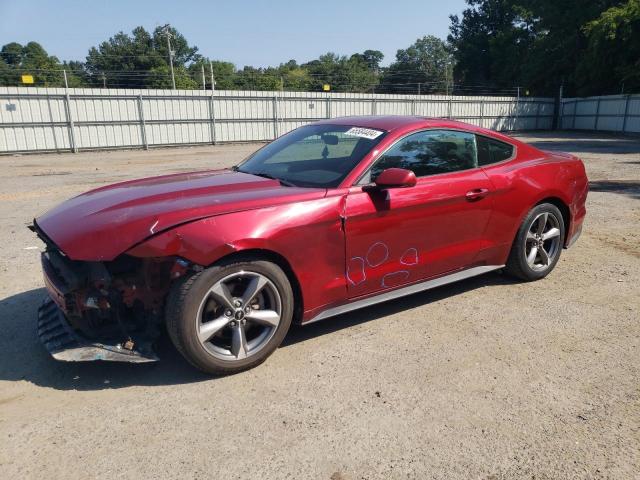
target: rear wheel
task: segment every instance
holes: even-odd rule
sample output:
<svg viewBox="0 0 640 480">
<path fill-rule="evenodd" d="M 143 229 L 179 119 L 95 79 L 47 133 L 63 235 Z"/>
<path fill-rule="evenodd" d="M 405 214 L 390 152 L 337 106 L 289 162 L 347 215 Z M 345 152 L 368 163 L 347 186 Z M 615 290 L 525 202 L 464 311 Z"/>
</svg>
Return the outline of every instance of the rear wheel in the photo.
<svg viewBox="0 0 640 480">
<path fill-rule="evenodd" d="M 526 217 L 519 229 L 508 259 L 506 267 L 507 272 L 521 279 L 528 281 L 537 280 L 543 278 L 550 273 L 558 262 L 564 242 L 565 230 L 562 214 L 554 204 L 543 203 L 533 208 Z"/>
<path fill-rule="evenodd" d="M 166 318 L 168 331 L 176 347 L 191 364 L 208 373 L 219 374 L 231 374 L 254 367 L 265 360 L 281 343 L 289 328 L 293 314 L 293 292 L 285 273 L 275 264 L 262 260 L 247 259 L 225 262 L 185 278 L 174 286 L 167 301 Z"/>
</svg>

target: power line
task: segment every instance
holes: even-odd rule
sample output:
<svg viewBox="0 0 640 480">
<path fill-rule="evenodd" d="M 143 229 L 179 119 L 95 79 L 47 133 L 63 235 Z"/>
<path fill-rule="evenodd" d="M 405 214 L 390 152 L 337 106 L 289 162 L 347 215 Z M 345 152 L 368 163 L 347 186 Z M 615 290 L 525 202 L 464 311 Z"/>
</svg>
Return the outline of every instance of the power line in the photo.
<svg viewBox="0 0 640 480">
<path fill-rule="evenodd" d="M 362 91 L 381 90 L 413 93 L 422 86 L 426 89 L 425 93 L 447 92 L 449 86 L 453 92 L 472 94 L 512 95 L 517 91 L 517 87 L 494 87 L 487 85 L 471 85 L 448 82 L 442 80 L 418 82 L 408 82 L 390 81 L 383 76 L 377 82 L 353 82 L 348 74 L 342 72 L 338 74 L 325 74 L 317 73 L 309 74 L 310 78 L 316 81 L 337 82 L 333 91 L 348 90 Z M 95 83 L 100 82 L 104 88 L 108 79 L 110 88 L 117 86 L 138 88 L 143 87 L 157 88 L 157 85 L 144 85 L 146 80 L 161 80 L 169 77 L 168 72 L 157 70 L 130 71 L 124 70 L 93 71 L 74 69 L 39 69 L 15 68 L 4 72 L 5 74 L 34 73 L 46 79 L 60 79 L 64 71 L 75 75 L 85 80 Z M 273 89 L 279 88 L 281 78 L 269 72 L 246 72 L 240 71 L 232 74 L 232 79 L 236 82 L 235 89 L 255 89 L 257 81 L 264 77 L 274 81 Z M 189 78 L 197 82 L 198 72 L 186 70 L 182 72 Z M 269 87 L 261 90 L 271 90 Z"/>
</svg>

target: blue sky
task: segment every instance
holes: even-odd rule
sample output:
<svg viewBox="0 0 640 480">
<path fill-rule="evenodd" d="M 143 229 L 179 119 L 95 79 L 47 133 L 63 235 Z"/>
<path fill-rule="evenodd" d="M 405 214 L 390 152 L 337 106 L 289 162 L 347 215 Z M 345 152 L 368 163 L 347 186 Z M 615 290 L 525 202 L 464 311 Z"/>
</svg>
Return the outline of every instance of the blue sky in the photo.
<svg viewBox="0 0 640 480">
<path fill-rule="evenodd" d="M 376 48 L 385 54 L 384 65 L 393 61 L 397 49 L 407 47 L 419 37 L 430 34 L 445 39 L 448 32 L 448 15 L 460 13 L 464 7 L 464 0 L 437 1 L 433 0 L 376 0 L 360 1 L 316 0 L 312 2 L 286 0 L 260 1 L 254 0 L 216 1 L 114 0 L 110 1 L 70 0 L 0 0 L 0 45 L 13 41 L 24 43 L 34 40 L 42 44 L 48 52 L 64 60 L 83 60 L 89 48 L 107 39 L 119 30 L 130 32 L 135 26 L 142 25 L 148 30 L 169 22 L 185 35 L 189 42 L 198 46 L 202 54 L 215 59 L 231 61 L 239 67 L 246 65 L 262 66 L 276 65 L 293 58 L 302 63 L 330 50 L 343 55 Z"/>
</svg>

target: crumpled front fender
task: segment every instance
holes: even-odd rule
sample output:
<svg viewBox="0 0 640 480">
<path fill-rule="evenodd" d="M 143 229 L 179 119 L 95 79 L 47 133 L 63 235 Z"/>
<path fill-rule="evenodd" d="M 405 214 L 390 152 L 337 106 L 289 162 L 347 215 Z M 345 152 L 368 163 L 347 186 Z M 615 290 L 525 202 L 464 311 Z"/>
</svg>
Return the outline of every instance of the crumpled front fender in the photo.
<svg viewBox="0 0 640 480">
<path fill-rule="evenodd" d="M 228 243 L 222 231 L 216 227 L 216 218 L 209 218 L 181 225 L 151 237 L 128 250 L 126 254 L 138 257 L 155 257 L 176 256 L 181 257 L 199 265 L 207 266 L 226 255 L 236 251 L 235 246 Z"/>
<path fill-rule="evenodd" d="M 304 309 L 312 309 L 344 299 L 346 293 L 345 262 L 345 239 L 341 218 L 342 194 L 314 200 L 231 213 L 186 223 L 157 234 L 128 250 L 127 254 L 139 257 L 153 257 L 174 256 L 179 257 L 206 268 L 229 254 L 251 250 L 261 250 L 275 254 L 285 260 L 301 286 Z"/>
</svg>

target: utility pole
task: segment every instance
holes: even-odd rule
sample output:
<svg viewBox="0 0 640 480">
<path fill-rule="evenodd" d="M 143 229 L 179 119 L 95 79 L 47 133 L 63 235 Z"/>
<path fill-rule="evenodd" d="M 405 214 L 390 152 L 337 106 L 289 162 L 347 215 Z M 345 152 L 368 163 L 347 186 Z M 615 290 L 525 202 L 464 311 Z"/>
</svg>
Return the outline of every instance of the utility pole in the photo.
<svg viewBox="0 0 640 480">
<path fill-rule="evenodd" d="M 418 90 L 418 96 L 420 96 L 421 92 L 421 88 L 420 90 L 421 84 L 419 83 L 417 84 Z"/>
<path fill-rule="evenodd" d="M 171 35 L 169 23 L 163 27 L 163 32 L 166 36 L 167 40 L 167 44 L 169 56 L 170 68 L 172 81 L 172 85 L 174 90 L 176 89 L 175 77 L 174 73 L 173 60 L 174 53 L 171 48 L 170 39 Z"/>
<path fill-rule="evenodd" d="M 68 83 L 66 70 L 63 70 L 63 74 L 64 78 L 65 89 L 68 89 Z"/>
<path fill-rule="evenodd" d="M 215 81 L 214 77 L 212 61 L 209 62 L 210 66 L 211 85 L 211 90 L 214 91 L 215 91 Z"/>
<path fill-rule="evenodd" d="M 202 89 L 205 90 L 206 90 L 206 84 L 205 75 L 204 66 L 205 65 L 201 64 L 202 83 Z"/>
</svg>

